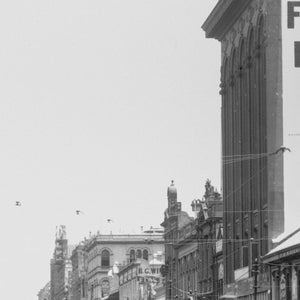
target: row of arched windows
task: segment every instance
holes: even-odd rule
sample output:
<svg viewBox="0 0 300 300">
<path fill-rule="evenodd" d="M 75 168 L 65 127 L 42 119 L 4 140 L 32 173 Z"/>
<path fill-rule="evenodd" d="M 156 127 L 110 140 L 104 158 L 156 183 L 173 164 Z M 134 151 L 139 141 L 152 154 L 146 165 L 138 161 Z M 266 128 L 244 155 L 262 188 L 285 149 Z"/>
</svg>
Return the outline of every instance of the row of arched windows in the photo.
<svg viewBox="0 0 300 300">
<path fill-rule="evenodd" d="M 94 261 L 99 254 L 100 256 L 98 263 L 100 259 L 101 267 L 104 268 L 108 268 L 111 266 L 110 259 L 110 254 L 109 250 L 105 249 L 100 252 L 95 252 L 95 256 L 90 257 L 90 259 L 89 259 L 93 266 L 95 267 L 97 263 L 98 262 Z M 137 259 L 143 259 L 148 260 L 149 258 L 149 253 L 147 249 L 131 249 L 129 253 L 129 261 L 132 262 L 136 260 Z M 99 253 L 98 255 L 96 254 Z"/>
<path fill-rule="evenodd" d="M 132 262 L 136 260 L 137 259 L 143 259 L 148 260 L 149 256 L 148 250 L 146 249 L 142 250 L 140 249 L 134 250 L 136 249 L 131 249 L 129 255 L 129 261 Z"/>
<path fill-rule="evenodd" d="M 250 26 L 247 36 L 240 38 L 239 45 L 233 48 L 230 55 L 223 59 L 221 84 L 222 104 L 222 157 L 243 157 L 243 155 L 259 155 L 267 152 L 267 130 L 266 121 L 267 117 L 266 88 L 266 58 L 265 52 L 266 42 L 264 17 L 260 16 L 257 20 L 256 26 Z M 248 215 L 248 211 L 263 210 L 267 204 L 267 156 L 258 159 L 233 161 L 223 161 L 223 196 L 226 201 L 224 210 L 229 212 L 236 211 L 236 213 L 225 213 L 226 230 L 227 234 L 224 239 L 234 238 L 237 242 L 225 244 L 226 253 L 235 253 L 228 256 L 228 264 L 233 265 L 235 269 L 241 268 L 243 264 L 241 254 L 241 248 L 245 246 L 245 241 L 249 235 L 255 238 L 263 238 L 263 220 L 253 214 Z M 229 278 L 233 273 L 227 267 L 227 277 L 231 283 L 234 278 Z M 265 254 L 266 247 L 262 244 L 261 255 Z M 248 222 L 244 220 L 249 218 Z"/>
</svg>

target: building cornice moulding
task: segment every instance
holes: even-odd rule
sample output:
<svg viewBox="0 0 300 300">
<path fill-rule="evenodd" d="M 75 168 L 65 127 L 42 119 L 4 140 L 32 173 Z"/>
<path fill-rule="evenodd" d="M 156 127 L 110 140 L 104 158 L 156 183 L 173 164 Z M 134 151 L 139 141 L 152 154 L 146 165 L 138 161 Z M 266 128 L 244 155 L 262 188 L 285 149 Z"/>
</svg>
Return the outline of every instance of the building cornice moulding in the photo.
<svg viewBox="0 0 300 300">
<path fill-rule="evenodd" d="M 202 26 L 202 28 L 206 33 L 206 38 L 214 38 L 220 41 L 222 40 L 228 31 L 232 26 L 238 19 L 242 13 L 246 8 L 253 0 L 219 0 L 219 1 L 211 13 Z"/>
</svg>

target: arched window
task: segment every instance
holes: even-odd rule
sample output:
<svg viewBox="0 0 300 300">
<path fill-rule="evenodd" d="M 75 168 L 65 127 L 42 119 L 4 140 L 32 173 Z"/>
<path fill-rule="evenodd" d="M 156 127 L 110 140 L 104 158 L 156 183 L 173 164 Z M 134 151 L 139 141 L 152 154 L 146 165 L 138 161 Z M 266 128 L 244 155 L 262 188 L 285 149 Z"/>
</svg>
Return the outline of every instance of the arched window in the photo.
<svg viewBox="0 0 300 300">
<path fill-rule="evenodd" d="M 104 267 L 109 267 L 110 265 L 110 254 L 108 250 L 103 250 L 101 254 L 101 266 Z"/>
<path fill-rule="evenodd" d="M 148 252 L 145 248 L 145 250 L 143 250 L 143 259 L 148 260 Z"/>
<path fill-rule="evenodd" d="M 101 295 L 102 297 L 109 296 L 110 286 L 109 281 L 105 279 L 105 280 L 102 281 L 101 286 Z"/>
<path fill-rule="evenodd" d="M 136 261 L 135 260 L 135 250 L 131 250 L 130 253 L 130 262 Z"/>
<path fill-rule="evenodd" d="M 139 248 L 136 252 L 136 258 L 139 258 L 137 259 L 142 258 L 142 252 Z"/>
</svg>

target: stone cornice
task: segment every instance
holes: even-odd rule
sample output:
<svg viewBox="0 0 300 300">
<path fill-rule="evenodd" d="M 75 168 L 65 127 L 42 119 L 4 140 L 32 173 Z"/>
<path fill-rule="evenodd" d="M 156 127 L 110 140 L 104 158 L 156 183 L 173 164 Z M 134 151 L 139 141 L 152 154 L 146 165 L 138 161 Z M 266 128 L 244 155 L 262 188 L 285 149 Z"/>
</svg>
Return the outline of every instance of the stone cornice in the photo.
<svg viewBox="0 0 300 300">
<path fill-rule="evenodd" d="M 282 263 L 280 262 L 285 261 L 288 259 L 292 260 L 294 258 L 299 258 L 300 250 L 300 245 L 298 244 L 285 249 L 283 249 L 277 252 L 270 254 L 265 255 L 263 258 L 263 262 L 266 263 L 271 263 L 269 262 L 275 263 L 273 262 Z"/>
<path fill-rule="evenodd" d="M 96 246 L 99 245 L 106 245 L 127 244 L 133 245 L 140 244 L 162 244 L 164 243 L 163 234 L 142 234 L 138 235 L 106 235 L 108 236 L 102 235 L 96 236 L 92 239 L 85 245 L 84 250 L 88 252 Z"/>
<path fill-rule="evenodd" d="M 206 33 L 206 38 L 214 38 L 221 41 L 231 27 L 236 21 L 240 16 L 245 9 L 253 0 L 219 0 L 219 1 L 202 26 L 202 28 Z"/>
</svg>

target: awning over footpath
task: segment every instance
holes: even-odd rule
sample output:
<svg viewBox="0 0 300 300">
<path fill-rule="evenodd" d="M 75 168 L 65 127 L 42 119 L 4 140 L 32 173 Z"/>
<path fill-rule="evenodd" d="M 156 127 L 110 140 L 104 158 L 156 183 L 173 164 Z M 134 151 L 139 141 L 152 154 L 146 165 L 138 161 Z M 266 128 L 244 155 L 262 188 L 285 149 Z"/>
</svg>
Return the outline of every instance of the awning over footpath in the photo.
<svg viewBox="0 0 300 300">
<path fill-rule="evenodd" d="M 288 234 L 284 234 L 272 241 L 276 244 L 278 244 L 270 251 L 264 256 L 263 261 L 266 263 L 279 260 L 299 254 L 300 254 L 300 228 L 297 229 Z"/>
</svg>

